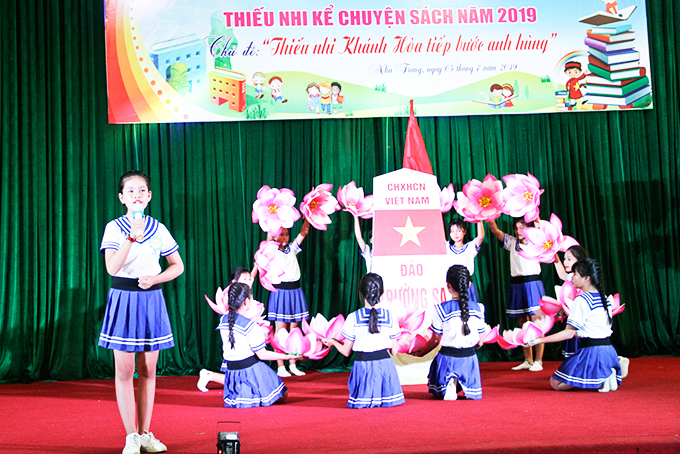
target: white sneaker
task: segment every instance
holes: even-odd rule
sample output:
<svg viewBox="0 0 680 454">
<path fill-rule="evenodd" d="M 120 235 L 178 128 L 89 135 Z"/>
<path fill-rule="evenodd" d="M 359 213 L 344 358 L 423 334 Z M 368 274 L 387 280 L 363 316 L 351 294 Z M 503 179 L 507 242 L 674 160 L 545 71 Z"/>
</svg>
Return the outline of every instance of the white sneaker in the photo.
<svg viewBox="0 0 680 454">
<path fill-rule="evenodd" d="M 147 452 L 154 453 L 167 451 L 167 447 L 150 432 L 146 432 L 140 436 L 141 446 L 141 452 Z"/>
<path fill-rule="evenodd" d="M 452 377 L 447 384 L 447 385 L 443 399 L 443 400 L 448 401 L 453 401 L 457 400 L 458 395 L 457 394 L 457 377 Z"/>
<path fill-rule="evenodd" d="M 529 371 L 533 371 L 533 372 L 537 371 L 541 371 L 543 370 L 542 361 L 534 361 L 530 368 L 529 367 Z"/>
<path fill-rule="evenodd" d="M 620 363 L 621 373 L 621 377 L 622 379 L 627 378 L 630 361 L 629 359 L 625 357 L 619 356 L 618 358 Z"/>
<path fill-rule="evenodd" d="M 134 432 L 127 435 L 126 438 L 126 444 L 121 454 L 140 454 L 141 442 L 141 437 L 138 433 Z"/>
<path fill-rule="evenodd" d="M 519 365 L 512 368 L 512 370 L 528 370 L 532 367 L 533 363 L 532 361 L 525 360 L 524 362 Z"/>
<path fill-rule="evenodd" d="M 290 373 L 297 376 L 302 376 L 306 375 L 306 373 L 302 371 L 301 371 L 293 364 L 292 363 L 289 367 Z"/>
<path fill-rule="evenodd" d="M 291 377 L 291 374 L 286 370 L 285 366 L 280 366 L 277 370 L 277 375 L 280 377 Z"/>
<path fill-rule="evenodd" d="M 199 376 L 199 379 L 197 383 L 197 387 L 200 391 L 204 392 L 208 392 L 207 385 L 211 380 L 212 372 L 205 369 L 201 369 Z"/>
</svg>

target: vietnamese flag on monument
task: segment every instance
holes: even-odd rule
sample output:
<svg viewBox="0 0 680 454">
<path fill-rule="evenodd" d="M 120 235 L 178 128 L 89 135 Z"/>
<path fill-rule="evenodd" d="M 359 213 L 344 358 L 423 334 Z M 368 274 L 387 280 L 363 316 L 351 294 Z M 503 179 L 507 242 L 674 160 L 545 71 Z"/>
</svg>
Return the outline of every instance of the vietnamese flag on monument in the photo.
<svg viewBox="0 0 680 454">
<path fill-rule="evenodd" d="M 374 256 L 399 255 L 426 255 L 446 253 L 441 211 L 435 210 L 384 210 L 376 211 L 374 217 L 374 252 Z"/>
<path fill-rule="evenodd" d="M 403 164 L 403 168 L 406 168 L 426 173 L 432 175 L 433 171 L 426 149 L 419 126 L 414 113 L 413 100 L 410 100 L 410 113 L 405 144 Z"/>
</svg>

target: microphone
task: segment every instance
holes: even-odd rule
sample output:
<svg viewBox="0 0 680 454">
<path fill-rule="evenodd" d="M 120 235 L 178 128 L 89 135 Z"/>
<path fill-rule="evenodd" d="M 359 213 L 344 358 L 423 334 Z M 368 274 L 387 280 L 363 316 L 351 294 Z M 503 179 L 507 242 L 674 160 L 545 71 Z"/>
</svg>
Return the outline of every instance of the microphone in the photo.
<svg viewBox="0 0 680 454">
<path fill-rule="evenodd" d="M 144 210 L 142 209 L 136 209 L 132 211 L 132 218 L 133 220 L 142 219 L 144 218 Z M 136 239 L 138 242 L 143 240 L 144 235 L 143 230 L 137 232 Z"/>
</svg>

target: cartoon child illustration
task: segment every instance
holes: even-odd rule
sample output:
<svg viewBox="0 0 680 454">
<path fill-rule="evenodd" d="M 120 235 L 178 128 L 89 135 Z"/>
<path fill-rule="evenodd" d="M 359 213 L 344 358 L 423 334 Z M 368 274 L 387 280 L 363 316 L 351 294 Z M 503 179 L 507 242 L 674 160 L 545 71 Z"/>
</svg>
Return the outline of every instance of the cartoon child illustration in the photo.
<svg viewBox="0 0 680 454">
<path fill-rule="evenodd" d="M 479 102 L 486 103 L 490 106 L 497 109 L 500 108 L 505 107 L 506 103 L 503 99 L 503 87 L 499 84 L 493 84 L 490 88 L 491 98 L 485 93 L 480 91 L 479 93 L 484 97 L 486 101 L 474 101 Z"/>
<path fill-rule="evenodd" d="M 579 111 L 585 101 L 582 101 L 583 93 L 580 89 L 585 88 L 585 83 L 582 82 L 585 77 L 585 73 L 583 73 L 581 64 L 576 61 L 569 61 L 565 63 L 564 72 L 569 78 L 566 84 L 566 88 L 568 91 L 568 101 L 571 111 L 576 106 Z"/>
<path fill-rule="evenodd" d="M 263 87 L 266 79 L 264 74 L 261 72 L 255 72 L 252 77 L 254 88 L 255 86 L 255 98 L 263 98 Z"/>
<path fill-rule="evenodd" d="M 289 100 L 283 99 L 282 95 L 281 90 L 283 83 L 282 79 L 278 76 L 273 76 L 268 83 L 270 87 L 272 99 L 271 103 L 273 104 L 278 101 L 282 101 L 280 102 L 285 103 Z"/>
<path fill-rule="evenodd" d="M 606 5 L 606 12 L 612 14 L 618 14 L 618 10 L 617 1 L 603 0 L 602 0 Z"/>
<path fill-rule="evenodd" d="M 308 94 L 308 107 L 311 112 L 315 110 L 318 115 L 320 112 L 320 99 L 321 97 L 319 88 L 319 84 L 315 82 L 311 82 L 306 89 Z"/>
<path fill-rule="evenodd" d="M 518 98 L 517 97 L 514 93 L 514 89 L 512 85 L 508 83 L 506 83 L 502 85 L 502 93 L 503 99 L 501 100 L 505 102 L 505 107 L 513 107 L 512 99 Z"/>
<path fill-rule="evenodd" d="M 338 113 L 338 107 L 340 112 L 344 112 L 342 104 L 344 100 L 344 96 L 340 94 L 342 88 L 340 83 L 336 82 L 331 82 L 331 92 L 330 97 L 331 101 L 331 105 L 333 109 L 333 113 L 336 114 Z"/>
<path fill-rule="evenodd" d="M 323 112 L 327 112 L 330 116 L 331 112 L 331 98 L 330 100 L 331 85 L 329 82 L 325 81 L 320 84 L 321 101 L 320 99 L 321 108 Z"/>
</svg>

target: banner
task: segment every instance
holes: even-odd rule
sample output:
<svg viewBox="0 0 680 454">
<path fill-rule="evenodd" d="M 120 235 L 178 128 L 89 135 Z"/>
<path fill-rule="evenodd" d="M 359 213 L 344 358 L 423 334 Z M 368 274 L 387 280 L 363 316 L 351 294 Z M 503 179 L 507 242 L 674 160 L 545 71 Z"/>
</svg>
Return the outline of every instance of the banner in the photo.
<svg viewBox="0 0 680 454">
<path fill-rule="evenodd" d="M 110 123 L 177 122 L 401 116 L 409 115 L 408 102 L 413 98 L 418 116 L 535 113 L 653 107 L 645 0 L 576 0 L 568 2 L 548 0 L 536 3 L 489 0 L 475 5 L 459 0 L 421 2 L 402 0 L 387 3 L 350 1 L 327 3 L 304 1 L 275 2 L 240 0 L 107 0 L 106 11 L 107 71 Z"/>
</svg>

